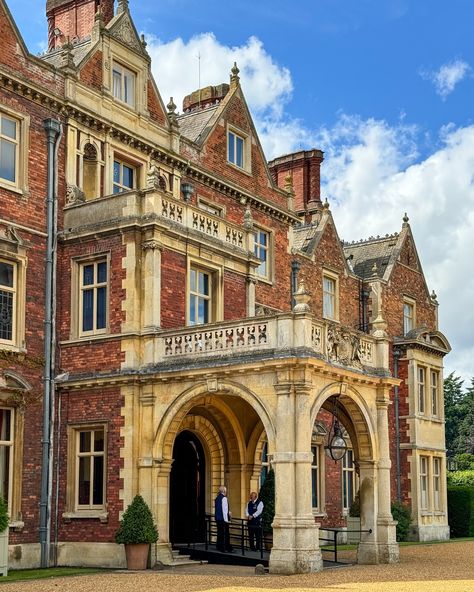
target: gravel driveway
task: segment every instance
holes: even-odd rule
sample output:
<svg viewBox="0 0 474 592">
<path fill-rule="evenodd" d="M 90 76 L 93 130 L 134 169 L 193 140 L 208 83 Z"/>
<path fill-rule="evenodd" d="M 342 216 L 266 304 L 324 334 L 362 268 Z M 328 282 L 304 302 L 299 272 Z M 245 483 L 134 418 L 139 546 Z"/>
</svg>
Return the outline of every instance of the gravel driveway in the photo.
<svg viewBox="0 0 474 592">
<path fill-rule="evenodd" d="M 202 591 L 223 592 L 254 592 L 289 589 L 295 592 L 323 591 L 327 590 L 365 592 L 474 592 L 474 541 L 401 547 L 401 563 L 396 565 L 362 566 L 355 565 L 346 567 L 328 569 L 320 573 L 294 576 L 254 576 L 253 568 L 209 565 L 178 568 L 174 570 L 137 572 L 121 572 L 3 584 L 5 591 L 12 592 L 186 592 Z"/>
</svg>

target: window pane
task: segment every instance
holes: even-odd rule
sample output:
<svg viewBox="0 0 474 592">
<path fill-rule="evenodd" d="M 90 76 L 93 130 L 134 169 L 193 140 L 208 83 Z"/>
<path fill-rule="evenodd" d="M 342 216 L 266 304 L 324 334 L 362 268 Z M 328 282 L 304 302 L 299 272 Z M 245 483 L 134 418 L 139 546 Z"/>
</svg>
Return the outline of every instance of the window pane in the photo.
<svg viewBox="0 0 474 592">
<path fill-rule="evenodd" d="M 119 162 L 115 161 L 114 162 L 114 166 L 113 177 L 114 183 L 120 183 L 120 172 L 121 166 Z"/>
<path fill-rule="evenodd" d="M 94 459 L 94 476 L 93 495 L 93 499 L 92 501 L 93 505 L 102 505 L 103 503 L 104 472 L 104 456 L 95 456 Z"/>
<path fill-rule="evenodd" d="M 189 321 L 191 325 L 195 325 L 197 322 L 197 297 L 191 294 L 190 299 L 190 316 Z"/>
<path fill-rule="evenodd" d="M 233 133 L 229 132 L 228 137 L 228 158 L 229 162 L 234 163 L 235 161 L 235 136 Z"/>
<path fill-rule="evenodd" d="M 9 181 L 15 182 L 16 176 L 16 145 L 6 140 L 2 139 L 0 142 L 0 177 Z"/>
<path fill-rule="evenodd" d="M 92 265 L 87 265 L 83 267 L 83 284 L 84 286 L 93 284 L 94 282 L 94 266 Z"/>
<path fill-rule="evenodd" d="M 243 145 L 244 143 L 242 138 L 236 137 L 236 146 L 237 150 L 236 157 L 236 162 L 237 166 L 242 167 L 243 167 Z"/>
<path fill-rule="evenodd" d="M 0 339 L 12 341 L 13 335 L 13 314 L 14 294 L 11 292 L 7 292 L 3 290 L 0 290 Z"/>
<path fill-rule="evenodd" d="M 106 326 L 106 309 L 107 287 L 101 287 L 97 289 L 97 324 L 96 329 L 104 329 Z"/>
<path fill-rule="evenodd" d="M 4 262 L 0 262 L 0 285 L 8 287 L 13 287 L 14 275 L 14 269 L 13 265 Z"/>
<path fill-rule="evenodd" d="M 9 442 L 11 439 L 11 410 L 7 409 L 0 409 L 0 440 L 4 442 Z"/>
<path fill-rule="evenodd" d="M 10 446 L 0 445 L 0 495 L 8 502 L 9 486 L 10 462 L 10 458 L 12 447 Z"/>
<path fill-rule="evenodd" d="M 113 74 L 113 94 L 115 98 L 122 99 L 121 82 L 122 78 L 121 74 L 116 67 L 114 67 Z"/>
<path fill-rule="evenodd" d="M 91 432 L 87 431 L 84 431 L 79 433 L 79 452 L 83 453 L 84 452 L 90 452 L 91 450 Z"/>
<path fill-rule="evenodd" d="M 318 505 L 318 470 L 313 468 L 311 472 L 312 476 L 312 507 L 317 509 Z"/>
<path fill-rule="evenodd" d="M 1 134 L 15 140 L 16 136 L 17 123 L 15 120 L 2 116 L 1 119 Z"/>
<path fill-rule="evenodd" d="M 201 298 L 198 302 L 198 322 L 201 323 L 205 323 L 209 322 L 209 301 Z"/>
<path fill-rule="evenodd" d="M 122 185 L 128 188 L 133 188 L 134 184 L 134 169 L 128 166 L 124 165 L 122 165 L 123 169 L 123 178 Z"/>
<path fill-rule="evenodd" d="M 209 295 L 209 275 L 204 273 L 199 272 L 199 293 L 203 295 Z"/>
<path fill-rule="evenodd" d="M 84 290 L 83 293 L 83 301 L 82 320 L 83 318 L 82 329 L 84 331 L 93 331 L 93 290 Z"/>
<path fill-rule="evenodd" d="M 78 491 L 78 505 L 90 505 L 90 469 L 91 457 L 87 456 L 88 457 L 79 457 L 79 468 Z"/>
<path fill-rule="evenodd" d="M 94 433 L 94 451 L 97 452 L 103 452 L 104 450 L 104 431 L 102 430 L 95 430 Z"/>
<path fill-rule="evenodd" d="M 124 75 L 124 100 L 127 104 L 132 105 L 134 104 L 134 76 L 131 72 Z"/>
<path fill-rule="evenodd" d="M 107 262 L 102 262 L 98 264 L 97 269 L 97 274 L 98 278 L 97 279 L 98 283 L 105 283 L 107 280 Z"/>
</svg>

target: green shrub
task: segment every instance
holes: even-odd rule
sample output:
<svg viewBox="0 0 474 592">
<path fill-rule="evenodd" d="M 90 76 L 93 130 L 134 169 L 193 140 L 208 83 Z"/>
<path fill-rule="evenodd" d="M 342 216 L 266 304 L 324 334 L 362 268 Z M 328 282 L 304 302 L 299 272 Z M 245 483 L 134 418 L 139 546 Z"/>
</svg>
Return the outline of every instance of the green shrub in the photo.
<svg viewBox="0 0 474 592">
<path fill-rule="evenodd" d="M 118 544 L 132 544 L 153 543 L 157 541 L 158 537 L 157 529 L 149 507 L 141 496 L 137 494 L 126 510 L 120 523 L 120 525 L 116 533 L 115 539 Z"/>
<path fill-rule="evenodd" d="M 349 510 L 349 516 L 352 517 L 360 517 L 360 494 L 359 490 L 356 494 L 352 503 Z"/>
<path fill-rule="evenodd" d="M 450 486 L 448 488 L 448 519 L 452 538 L 461 537 L 469 537 L 474 536 L 474 487 L 462 486 Z"/>
<path fill-rule="evenodd" d="M 447 479 L 448 485 L 459 486 L 474 487 L 474 470 L 460 470 L 458 471 L 448 472 Z"/>
<path fill-rule="evenodd" d="M 456 462 L 458 471 L 474 471 L 474 454 L 466 453 L 463 453 L 455 455 L 454 459 Z"/>
<path fill-rule="evenodd" d="M 0 532 L 3 532 L 8 526 L 9 522 L 8 511 L 8 507 L 6 502 L 2 496 L 0 496 Z"/>
<path fill-rule="evenodd" d="M 397 521 L 396 532 L 396 537 L 398 542 L 400 542 L 408 540 L 408 537 L 412 520 L 411 511 L 409 507 L 404 505 L 399 502 L 393 502 L 391 506 L 391 511 L 393 519 Z"/>
<path fill-rule="evenodd" d="M 262 515 L 262 525 L 264 533 L 271 533 L 272 529 L 271 525 L 273 521 L 275 513 L 275 477 L 273 469 L 268 472 L 260 491 L 259 498 L 263 503 L 264 507 Z"/>
</svg>

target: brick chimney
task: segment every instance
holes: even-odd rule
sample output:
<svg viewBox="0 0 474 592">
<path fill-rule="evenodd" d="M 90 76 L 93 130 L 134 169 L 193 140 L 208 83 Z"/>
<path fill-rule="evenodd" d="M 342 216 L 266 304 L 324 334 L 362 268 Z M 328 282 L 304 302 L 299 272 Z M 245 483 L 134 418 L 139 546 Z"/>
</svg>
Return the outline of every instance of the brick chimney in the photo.
<svg viewBox="0 0 474 592">
<path fill-rule="evenodd" d="M 271 172 L 278 187 L 285 188 L 285 178 L 290 174 L 292 177 L 292 183 L 295 194 L 295 212 L 302 214 L 312 214 L 322 209 L 322 205 L 320 191 L 320 168 L 324 158 L 324 153 L 320 150 L 315 149 L 307 151 L 300 151 L 274 159 L 268 163 Z"/>
<path fill-rule="evenodd" d="M 65 44 L 69 40 L 71 42 L 80 41 L 86 38 L 91 34 L 96 13 L 100 9 L 105 25 L 114 17 L 114 0 L 47 0 L 46 5 L 46 14 L 48 22 L 48 52 Z"/>
<path fill-rule="evenodd" d="M 198 90 L 186 96 L 183 100 L 183 113 L 189 113 L 195 111 L 204 109 L 210 106 L 217 104 L 224 99 L 229 91 L 229 85 L 225 83 L 215 86 L 209 86 Z"/>
</svg>

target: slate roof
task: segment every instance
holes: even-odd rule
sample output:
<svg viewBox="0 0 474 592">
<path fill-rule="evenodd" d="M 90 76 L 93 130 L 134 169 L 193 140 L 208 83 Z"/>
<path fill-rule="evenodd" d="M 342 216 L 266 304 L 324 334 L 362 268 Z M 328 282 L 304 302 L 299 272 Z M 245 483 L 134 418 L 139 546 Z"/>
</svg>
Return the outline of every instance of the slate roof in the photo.
<svg viewBox="0 0 474 592">
<path fill-rule="evenodd" d="M 91 45 L 91 38 L 89 37 L 74 45 L 71 51 L 74 63 L 77 66 L 84 58 L 90 49 Z M 64 52 L 63 48 L 58 48 L 38 57 L 56 68 L 63 66 L 62 57 Z"/>
<path fill-rule="evenodd" d="M 208 129 L 212 124 L 211 120 L 220 105 L 213 105 L 211 107 L 193 112 L 180 115 L 177 119 L 179 124 L 182 135 L 194 142 L 199 143 L 200 139 L 206 136 Z"/>
<path fill-rule="evenodd" d="M 343 250 L 348 259 L 352 254 L 351 265 L 357 275 L 364 279 L 368 279 L 374 276 L 374 263 L 377 267 L 377 277 L 382 278 L 398 244 L 399 237 L 398 233 L 381 238 L 375 238 L 364 241 L 351 243 L 343 243 Z"/>
<path fill-rule="evenodd" d="M 294 250 L 299 251 L 306 254 L 310 254 L 313 246 L 319 237 L 321 231 L 317 225 L 310 224 L 294 228 L 293 245 Z"/>
</svg>

